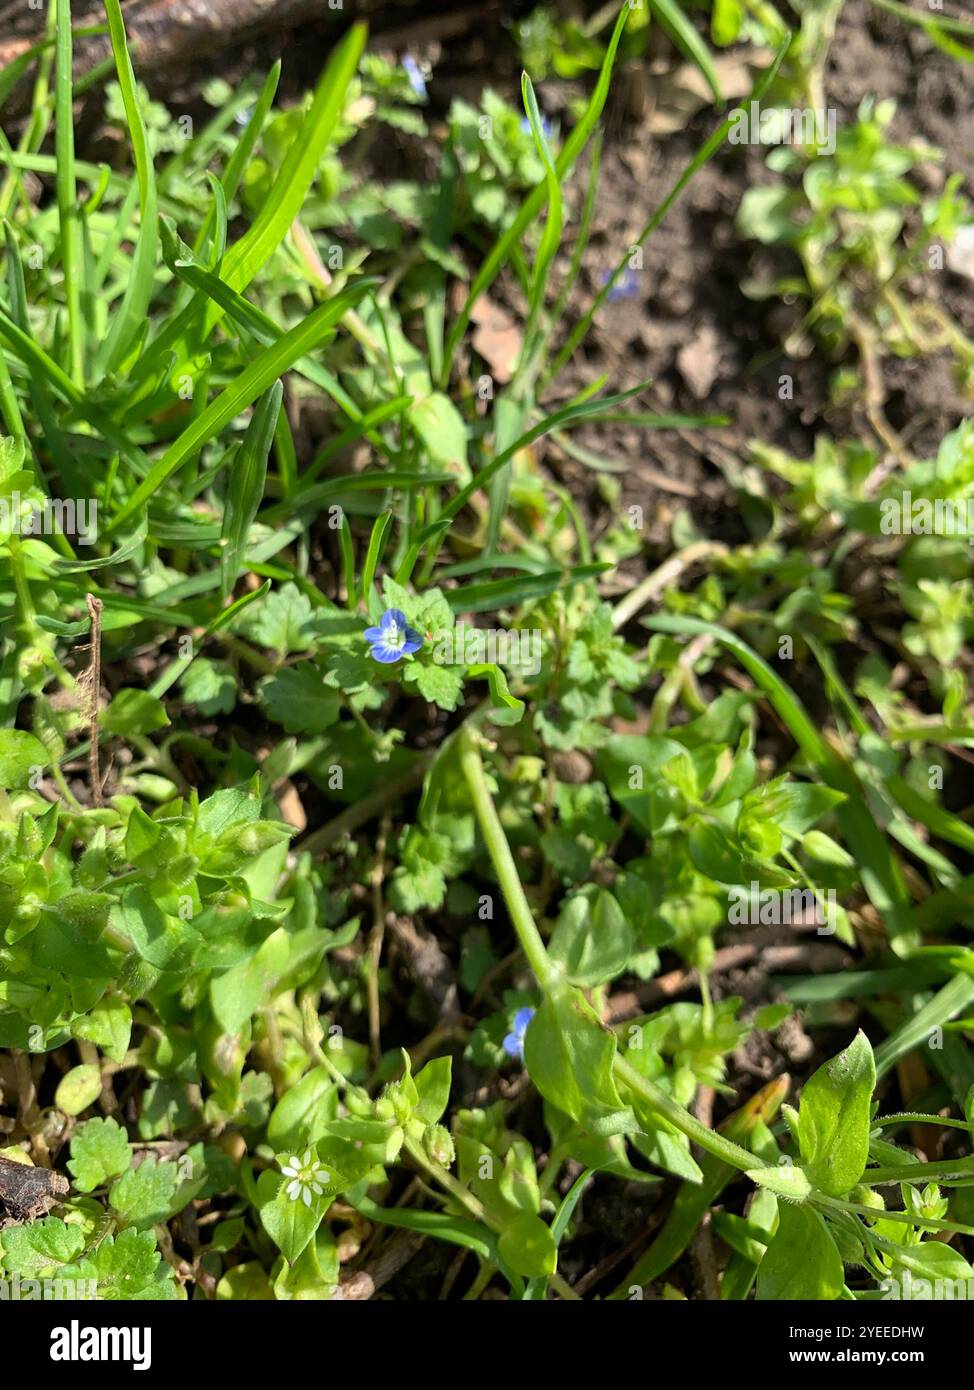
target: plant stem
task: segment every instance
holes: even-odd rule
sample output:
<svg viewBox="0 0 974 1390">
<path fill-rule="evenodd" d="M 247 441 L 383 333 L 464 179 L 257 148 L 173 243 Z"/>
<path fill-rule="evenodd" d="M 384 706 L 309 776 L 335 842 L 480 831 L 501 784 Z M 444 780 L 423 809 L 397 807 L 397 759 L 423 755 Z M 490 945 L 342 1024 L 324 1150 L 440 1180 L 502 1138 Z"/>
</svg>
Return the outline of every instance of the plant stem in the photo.
<svg viewBox="0 0 974 1390">
<path fill-rule="evenodd" d="M 461 734 L 461 765 L 469 787 L 476 816 L 523 951 L 542 989 L 549 994 L 564 986 L 564 976 L 549 957 L 530 910 L 507 839 L 492 799 L 474 732 L 467 727 Z M 651 1110 L 665 1119 L 711 1154 L 737 1169 L 747 1171 L 765 1166 L 761 1159 L 704 1125 L 653 1083 L 646 1079 L 616 1052 L 612 1065 L 616 1077 L 639 1096 Z"/>
<path fill-rule="evenodd" d="M 614 1059 L 613 1068 L 617 1078 L 643 1099 L 648 1106 L 670 1122 L 690 1139 L 724 1162 L 742 1171 L 752 1170 L 766 1166 L 762 1159 L 704 1125 L 652 1082 L 646 1079 L 617 1053 Z"/>
<path fill-rule="evenodd" d="M 532 970 L 543 990 L 549 993 L 561 977 L 561 973 L 548 956 L 544 942 L 535 923 L 505 834 L 488 787 L 482 760 L 475 741 L 477 735 L 468 728 L 462 730 L 460 760 L 470 791 L 476 816 L 523 951 Z"/>
</svg>

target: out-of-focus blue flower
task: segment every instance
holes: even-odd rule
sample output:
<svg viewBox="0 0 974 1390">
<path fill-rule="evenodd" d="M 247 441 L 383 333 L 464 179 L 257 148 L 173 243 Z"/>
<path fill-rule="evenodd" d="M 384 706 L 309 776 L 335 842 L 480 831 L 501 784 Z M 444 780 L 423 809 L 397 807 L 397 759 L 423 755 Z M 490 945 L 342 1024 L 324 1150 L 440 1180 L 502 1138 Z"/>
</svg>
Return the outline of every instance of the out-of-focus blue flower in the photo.
<svg viewBox="0 0 974 1390">
<path fill-rule="evenodd" d="M 639 290 L 638 277 L 632 266 L 626 268 L 607 294 L 606 298 L 607 302 L 613 303 L 635 298 Z M 600 284 L 604 287 L 612 277 L 612 272 L 604 271 L 600 278 Z"/>
<path fill-rule="evenodd" d="M 425 78 L 422 70 L 416 60 L 410 55 L 406 55 L 402 61 L 402 66 L 408 76 L 411 88 L 421 100 L 427 100 L 427 90 Z"/>
<path fill-rule="evenodd" d="M 407 624 L 405 614 L 400 609 L 388 609 L 382 615 L 379 626 L 366 628 L 364 635 L 366 640 L 370 645 L 370 655 L 376 660 L 385 664 L 395 663 L 403 657 L 419 650 L 423 643 L 422 635 Z"/>
<path fill-rule="evenodd" d="M 551 141 L 553 137 L 553 128 L 547 117 L 542 115 L 540 119 L 541 131 L 547 140 Z M 526 115 L 520 119 L 520 127 L 526 134 L 531 134 L 531 123 Z"/>
<path fill-rule="evenodd" d="M 523 1059 L 524 1051 L 524 1041 L 527 1028 L 535 1014 L 536 1010 L 529 1006 L 518 1010 L 513 1019 L 512 1031 L 506 1035 L 503 1041 L 503 1047 L 510 1057 Z"/>
</svg>

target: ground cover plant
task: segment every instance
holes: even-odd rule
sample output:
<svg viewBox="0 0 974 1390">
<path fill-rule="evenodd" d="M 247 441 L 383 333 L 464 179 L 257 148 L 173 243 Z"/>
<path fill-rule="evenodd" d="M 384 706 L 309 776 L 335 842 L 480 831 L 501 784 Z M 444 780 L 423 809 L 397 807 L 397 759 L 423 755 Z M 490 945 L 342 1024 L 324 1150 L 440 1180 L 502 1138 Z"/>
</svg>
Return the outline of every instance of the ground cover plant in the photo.
<svg viewBox="0 0 974 1390">
<path fill-rule="evenodd" d="M 0 133 L 0 1245 L 2 1279 L 53 1281 L 100 1299 L 321 1300 L 364 1298 L 859 1300 L 969 1297 L 974 1285 L 974 980 L 971 804 L 974 430 L 963 417 L 928 439 L 884 386 L 895 365 L 940 352 L 961 399 L 971 391 L 971 323 L 941 292 L 974 227 L 964 179 L 928 141 L 886 138 L 896 112 L 881 90 L 824 134 L 754 149 L 733 235 L 771 258 L 737 287 L 741 303 L 775 303 L 791 315 L 769 358 L 778 401 L 795 388 L 778 357 L 822 366 L 827 388 L 804 455 L 784 432 L 721 445 L 728 415 L 659 398 L 653 380 L 588 368 L 592 341 L 653 274 L 655 235 L 715 160 L 741 158 L 716 50 L 758 51 L 741 107 L 825 109 L 839 3 L 614 6 L 578 24 L 543 10 L 519 17 L 508 38 L 525 69 L 514 91 L 484 84 L 437 109 L 427 60 L 367 46 L 366 26 L 337 18 L 313 89 L 285 94 L 280 63 L 236 82 L 212 73 L 189 115 L 170 108 L 137 75 L 119 0 L 104 0 L 111 65 L 74 77 L 71 0 L 56 0 L 36 45 L 0 73 L 0 104 L 30 83 L 30 110 Z M 598 218 L 619 82 L 662 51 L 706 83 L 705 136 L 627 237 L 606 250 Z M 648 454 L 674 440 L 712 439 L 721 505 L 701 512 L 675 484 L 663 504 L 629 488 L 606 440 L 615 428 Z M 877 0 L 873 7 L 964 71 L 974 26 Z M 574 83 L 561 103 L 544 104 L 548 71 Z M 423 159 L 385 166 L 396 140 Z"/>
</svg>

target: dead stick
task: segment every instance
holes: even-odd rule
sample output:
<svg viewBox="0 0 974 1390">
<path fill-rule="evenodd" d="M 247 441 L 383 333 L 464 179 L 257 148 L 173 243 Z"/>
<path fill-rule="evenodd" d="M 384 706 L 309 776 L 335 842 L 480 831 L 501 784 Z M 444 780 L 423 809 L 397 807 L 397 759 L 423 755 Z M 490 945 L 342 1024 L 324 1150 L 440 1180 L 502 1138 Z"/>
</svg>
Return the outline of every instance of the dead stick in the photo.
<svg viewBox="0 0 974 1390">
<path fill-rule="evenodd" d="M 103 603 L 96 595 L 89 593 L 85 597 L 91 621 L 91 655 L 85 682 L 90 701 L 89 733 L 90 741 L 88 759 L 92 801 L 95 806 L 102 806 L 102 797 L 98 733 L 99 703 L 101 684 L 101 623 Z"/>
</svg>

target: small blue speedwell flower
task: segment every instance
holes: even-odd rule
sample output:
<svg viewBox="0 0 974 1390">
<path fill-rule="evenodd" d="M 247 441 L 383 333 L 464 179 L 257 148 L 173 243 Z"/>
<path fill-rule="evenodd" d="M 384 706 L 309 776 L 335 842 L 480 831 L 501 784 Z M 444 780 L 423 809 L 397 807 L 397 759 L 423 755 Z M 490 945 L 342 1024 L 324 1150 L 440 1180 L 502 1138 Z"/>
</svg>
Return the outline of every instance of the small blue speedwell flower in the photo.
<svg viewBox="0 0 974 1390">
<path fill-rule="evenodd" d="M 388 609 L 381 615 L 379 626 L 366 628 L 364 635 L 366 640 L 370 645 L 370 655 L 377 661 L 387 664 L 399 661 L 402 657 L 418 651 L 423 644 L 423 639 L 420 633 L 408 626 L 405 614 L 400 609 Z"/>
<path fill-rule="evenodd" d="M 639 291 L 639 281 L 635 270 L 629 265 L 614 284 L 606 296 L 607 302 L 614 303 L 635 298 Z M 604 271 L 600 278 L 600 283 L 603 287 L 611 280 L 612 272 Z"/>
<path fill-rule="evenodd" d="M 410 55 L 406 55 L 402 61 L 402 67 L 406 72 L 409 79 L 410 85 L 416 96 L 423 100 L 427 100 L 427 88 L 424 73 L 418 62 Z"/>
<path fill-rule="evenodd" d="M 553 137 L 553 127 L 548 118 L 542 115 L 540 119 L 540 126 L 542 133 L 546 139 L 550 141 Z M 532 134 L 532 127 L 529 119 L 526 115 L 520 119 L 520 128 L 527 134 Z"/>
<path fill-rule="evenodd" d="M 312 1196 L 322 1196 L 324 1189 L 324 1184 L 330 1181 L 330 1174 L 308 1149 L 302 1157 L 292 1156 L 281 1167 L 282 1174 L 291 1180 L 286 1184 L 287 1194 L 292 1201 L 302 1200 L 305 1205 L 310 1207 L 312 1203 Z"/>
<path fill-rule="evenodd" d="M 523 1058 L 524 1052 L 524 1041 L 527 1028 L 536 1011 L 533 1007 L 529 1006 L 519 1009 L 516 1013 L 513 1020 L 512 1031 L 506 1035 L 503 1041 L 503 1049 L 513 1058 Z"/>
</svg>

